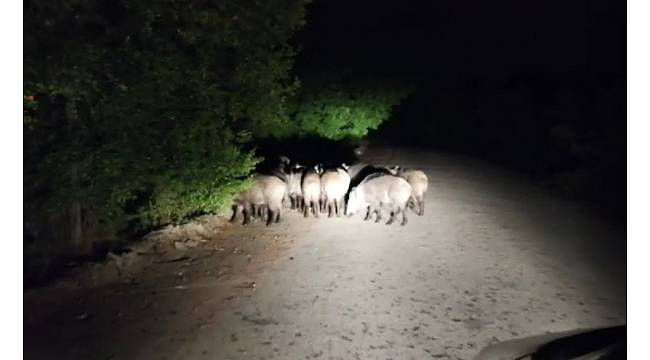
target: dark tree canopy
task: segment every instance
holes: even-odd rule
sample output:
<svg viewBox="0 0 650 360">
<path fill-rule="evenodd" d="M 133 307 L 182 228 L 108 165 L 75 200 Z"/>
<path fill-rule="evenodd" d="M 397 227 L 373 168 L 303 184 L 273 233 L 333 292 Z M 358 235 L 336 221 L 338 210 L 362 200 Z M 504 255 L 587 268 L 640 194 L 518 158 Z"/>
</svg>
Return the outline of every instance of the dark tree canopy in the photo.
<svg viewBox="0 0 650 360">
<path fill-rule="evenodd" d="M 290 73 L 295 50 L 287 43 L 294 31 L 304 24 L 304 0 L 250 1 L 176 1 L 172 0 L 110 1 L 63 0 L 59 1 L 26 1 L 24 50 L 25 204 L 27 223 L 51 219 L 53 223 L 76 223 L 69 229 L 59 230 L 61 241 L 73 236 L 76 227 L 82 230 L 81 238 L 114 236 L 130 222 L 148 226 L 183 220 L 195 214 L 216 211 L 229 204 L 232 195 L 247 186 L 247 179 L 258 159 L 243 147 L 257 133 L 286 121 L 286 101 L 296 89 L 297 83 Z"/>
</svg>

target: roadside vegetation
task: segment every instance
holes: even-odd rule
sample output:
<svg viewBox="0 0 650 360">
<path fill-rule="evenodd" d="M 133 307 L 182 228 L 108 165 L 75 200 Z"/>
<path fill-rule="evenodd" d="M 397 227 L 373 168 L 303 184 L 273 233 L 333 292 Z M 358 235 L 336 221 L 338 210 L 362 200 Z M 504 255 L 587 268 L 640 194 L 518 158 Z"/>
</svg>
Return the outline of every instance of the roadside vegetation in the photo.
<svg viewBox="0 0 650 360">
<path fill-rule="evenodd" d="M 403 93 L 341 83 L 305 85 L 291 72 L 296 52 L 289 40 L 305 23 L 307 1 L 299 0 L 193 2 L 168 0 L 114 1 L 63 0 L 44 2 L 26 0 L 24 26 L 24 246 L 26 272 L 42 276 L 59 257 L 91 257 L 152 227 L 181 222 L 200 214 L 213 213 L 230 205 L 233 195 L 249 186 L 249 176 L 262 159 L 255 151 L 255 141 L 309 137 L 337 140 L 362 137 L 385 121 Z"/>
</svg>

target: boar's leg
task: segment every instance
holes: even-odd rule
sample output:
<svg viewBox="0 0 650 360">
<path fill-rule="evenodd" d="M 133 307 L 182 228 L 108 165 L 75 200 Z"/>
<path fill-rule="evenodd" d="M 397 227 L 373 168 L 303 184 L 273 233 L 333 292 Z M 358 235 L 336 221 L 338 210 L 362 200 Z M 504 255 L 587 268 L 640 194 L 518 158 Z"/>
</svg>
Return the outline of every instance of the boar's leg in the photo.
<svg viewBox="0 0 650 360">
<path fill-rule="evenodd" d="M 394 221 L 396 216 L 399 211 L 399 206 L 398 208 L 392 207 L 390 211 L 390 217 L 386 224 L 387 225 L 391 225 Z"/>
<path fill-rule="evenodd" d="M 395 212 L 393 211 L 390 212 L 390 217 L 388 221 L 387 220 L 386 225 L 391 225 L 393 223 L 395 215 Z"/>
<path fill-rule="evenodd" d="M 416 207 L 415 209 L 416 202 L 414 197 L 412 195 L 407 201 L 405 205 L 405 209 L 406 208 L 413 210 L 415 212 L 417 212 Z"/>
<path fill-rule="evenodd" d="M 281 208 L 277 208 L 275 212 L 274 211 L 275 217 L 274 222 L 277 223 L 281 222 L 280 221 L 281 214 L 282 210 Z"/>
<path fill-rule="evenodd" d="M 406 208 L 402 208 L 404 209 L 397 210 L 402 212 L 402 220 L 401 224 L 402 226 L 406 225 L 408 221 L 407 217 L 407 213 Z"/>
<path fill-rule="evenodd" d="M 299 201 L 299 197 L 295 195 L 294 194 L 291 198 L 291 209 L 300 209 Z"/>
<path fill-rule="evenodd" d="M 424 201 L 423 197 L 422 197 L 418 199 L 419 211 L 418 215 L 421 216 L 424 214 Z"/>
<path fill-rule="evenodd" d="M 250 211 L 250 207 L 243 207 L 243 210 L 242 210 L 244 218 L 243 225 L 250 223 L 250 219 L 251 215 Z"/>
<path fill-rule="evenodd" d="M 250 204 L 248 208 L 249 210 L 251 219 L 254 220 L 257 216 L 257 206 L 254 204 Z"/>
<path fill-rule="evenodd" d="M 274 216 L 275 211 L 268 207 L 267 212 L 266 226 L 268 226 L 272 223 Z"/>
<path fill-rule="evenodd" d="M 364 221 L 368 221 L 371 217 L 371 216 L 374 212 L 374 209 L 370 209 L 372 208 L 369 206 L 367 208 L 367 212 L 365 217 L 364 220 Z"/>
<path fill-rule="evenodd" d="M 234 205 L 232 206 L 233 212 L 233 214 L 230 220 L 231 223 L 235 222 L 237 218 L 238 212 L 241 210 L 239 209 L 243 209 L 243 206 L 239 205 Z"/>
<path fill-rule="evenodd" d="M 338 209 L 337 209 L 340 213 L 345 214 L 345 202 L 343 198 L 342 198 L 338 200 Z M 340 214 L 338 214 L 339 216 L 340 218 Z"/>
<path fill-rule="evenodd" d="M 376 218 L 375 223 L 379 223 L 382 219 L 381 208 L 380 206 L 378 207 L 374 207 L 373 210 L 375 214 L 376 212 Z"/>
<path fill-rule="evenodd" d="M 313 213 L 313 215 L 317 218 L 319 218 L 320 209 L 319 202 L 317 201 L 312 201 L 311 204 L 312 209 Z"/>
</svg>

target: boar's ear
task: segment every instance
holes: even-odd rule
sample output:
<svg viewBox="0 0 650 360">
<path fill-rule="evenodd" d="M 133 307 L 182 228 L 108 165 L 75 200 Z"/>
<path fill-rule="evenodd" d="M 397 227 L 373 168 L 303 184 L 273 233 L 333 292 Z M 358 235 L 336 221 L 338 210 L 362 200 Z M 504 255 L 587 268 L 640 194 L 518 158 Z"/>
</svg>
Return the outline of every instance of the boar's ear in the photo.
<svg viewBox="0 0 650 360">
<path fill-rule="evenodd" d="M 396 165 L 392 166 L 388 166 L 387 168 L 391 174 L 396 175 L 400 172 L 401 168 L 400 166 Z"/>
<path fill-rule="evenodd" d="M 341 167 L 347 171 L 349 168 L 349 166 L 347 164 L 343 163 L 342 162 Z"/>
</svg>

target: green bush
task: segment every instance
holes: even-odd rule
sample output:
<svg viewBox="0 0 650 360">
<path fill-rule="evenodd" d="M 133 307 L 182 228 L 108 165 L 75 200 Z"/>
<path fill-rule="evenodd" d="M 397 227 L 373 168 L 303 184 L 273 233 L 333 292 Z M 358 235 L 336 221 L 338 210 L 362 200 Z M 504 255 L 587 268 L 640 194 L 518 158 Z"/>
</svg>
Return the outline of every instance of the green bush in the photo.
<svg viewBox="0 0 650 360">
<path fill-rule="evenodd" d="M 182 221 L 195 214 L 216 211 L 230 203 L 233 195 L 248 186 L 250 173 L 259 160 L 244 147 L 253 137 L 286 121 L 285 102 L 298 86 L 290 74 L 294 53 L 287 40 L 305 22 L 305 0 L 295 0 L 194 2 L 170 0 L 114 1 L 65 0 L 41 2 L 27 0 L 25 4 L 24 71 L 24 177 L 25 215 L 31 222 L 50 218 L 55 214 L 66 214 L 61 227 L 69 227 L 76 221 L 83 224 L 84 237 L 113 234 L 133 222 L 148 226 Z"/>
<path fill-rule="evenodd" d="M 351 84 L 338 81 L 331 82 L 322 82 L 306 83 L 298 90 L 297 94 L 288 104 L 289 119 L 285 126 L 277 128 L 273 135 L 280 138 L 295 136 L 317 136 L 332 140 L 341 140 L 347 138 L 364 138 L 370 130 L 376 129 L 390 117 L 392 109 L 408 94 L 404 86 L 397 85 L 390 87 L 373 84 Z"/>
</svg>

